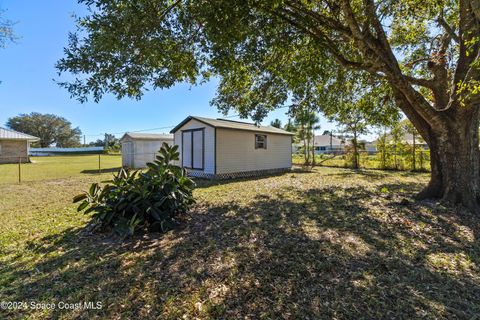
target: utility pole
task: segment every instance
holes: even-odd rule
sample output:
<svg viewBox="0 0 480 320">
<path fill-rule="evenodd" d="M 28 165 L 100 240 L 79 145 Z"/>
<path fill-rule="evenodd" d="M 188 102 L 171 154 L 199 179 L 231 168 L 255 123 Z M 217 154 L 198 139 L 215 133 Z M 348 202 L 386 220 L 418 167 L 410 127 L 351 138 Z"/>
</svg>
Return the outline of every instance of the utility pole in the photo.
<svg viewBox="0 0 480 320">
<path fill-rule="evenodd" d="M 87 136 L 83 135 L 83 143 L 84 141 L 83 145 L 85 148 L 86 144 L 86 137 Z"/>
</svg>

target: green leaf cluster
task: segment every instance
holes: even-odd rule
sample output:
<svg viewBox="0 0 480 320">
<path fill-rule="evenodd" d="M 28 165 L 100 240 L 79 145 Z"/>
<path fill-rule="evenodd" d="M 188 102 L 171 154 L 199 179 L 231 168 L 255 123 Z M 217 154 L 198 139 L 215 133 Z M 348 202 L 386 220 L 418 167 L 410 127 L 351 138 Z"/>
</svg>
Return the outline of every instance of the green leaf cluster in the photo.
<svg viewBox="0 0 480 320">
<path fill-rule="evenodd" d="M 195 186 L 194 181 L 187 177 L 186 170 L 172 163 L 179 160 L 178 146 L 170 146 L 164 142 L 154 162 L 147 164 L 148 168 L 145 172 L 122 169 L 103 187 L 96 183 L 92 184 L 88 191 L 74 197 L 73 202 L 80 203 L 77 210 L 87 213 L 93 213 L 93 229 L 102 230 L 112 229 L 122 237 L 132 236 L 139 229 L 164 232 L 171 229 L 179 223 L 178 216 L 188 210 L 195 202 L 192 192 Z"/>
</svg>

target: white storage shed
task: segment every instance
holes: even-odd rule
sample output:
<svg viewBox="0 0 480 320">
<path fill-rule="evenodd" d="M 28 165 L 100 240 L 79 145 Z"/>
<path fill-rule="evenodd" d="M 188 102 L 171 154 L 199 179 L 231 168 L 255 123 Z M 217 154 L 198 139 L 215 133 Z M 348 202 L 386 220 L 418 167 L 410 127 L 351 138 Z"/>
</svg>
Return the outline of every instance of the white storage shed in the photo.
<svg viewBox="0 0 480 320">
<path fill-rule="evenodd" d="M 136 133 L 126 132 L 120 140 L 122 148 L 122 166 L 137 169 L 146 167 L 147 162 L 152 162 L 160 149 L 162 144 L 165 142 L 172 146 L 174 138 L 172 134 L 158 134 Z"/>
<path fill-rule="evenodd" d="M 170 132 L 174 134 L 174 144 L 179 145 L 180 157 L 180 164 L 187 169 L 191 176 L 210 178 L 227 178 L 253 176 L 261 174 L 290 170 L 292 163 L 292 138 L 293 134 L 284 130 L 269 126 L 258 126 L 254 124 L 236 121 L 189 116 L 179 124 Z"/>
</svg>

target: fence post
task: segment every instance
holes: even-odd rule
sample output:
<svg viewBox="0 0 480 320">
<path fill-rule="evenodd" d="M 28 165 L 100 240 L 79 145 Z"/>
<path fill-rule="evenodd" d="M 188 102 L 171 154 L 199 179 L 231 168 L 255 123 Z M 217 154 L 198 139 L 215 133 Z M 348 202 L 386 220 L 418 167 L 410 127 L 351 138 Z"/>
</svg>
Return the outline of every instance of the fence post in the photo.
<svg viewBox="0 0 480 320">
<path fill-rule="evenodd" d="M 18 182 L 21 183 L 21 157 L 19 157 L 18 166 Z"/>
<path fill-rule="evenodd" d="M 98 154 L 98 172 L 100 175 L 101 171 L 101 156 L 102 155 Z"/>
</svg>

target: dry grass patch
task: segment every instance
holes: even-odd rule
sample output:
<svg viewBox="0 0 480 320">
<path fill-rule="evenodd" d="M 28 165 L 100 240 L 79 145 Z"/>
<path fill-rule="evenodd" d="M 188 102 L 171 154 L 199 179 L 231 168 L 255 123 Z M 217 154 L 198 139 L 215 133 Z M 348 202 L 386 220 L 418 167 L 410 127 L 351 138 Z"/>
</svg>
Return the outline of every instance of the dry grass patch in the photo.
<svg viewBox="0 0 480 320">
<path fill-rule="evenodd" d="M 52 318 L 107 318 L 218 319 L 375 318 L 471 318 L 480 313 L 480 219 L 462 212 L 456 213 L 430 203 L 414 203 L 412 196 L 427 180 L 427 175 L 321 168 L 308 173 L 297 172 L 251 180 L 238 180 L 218 182 L 201 181 L 195 192 L 198 202 L 183 227 L 163 235 L 144 235 L 125 243 L 118 243 L 108 235 L 90 235 L 84 231 L 88 218 L 76 213 L 69 199 L 88 183 L 83 180 L 65 180 L 56 186 L 33 183 L 29 186 L 13 186 L 10 192 L 17 195 L 0 200 L 0 300 L 79 301 L 102 301 L 103 309 L 84 312 L 68 310 L 4 312 L 7 317 Z"/>
</svg>

